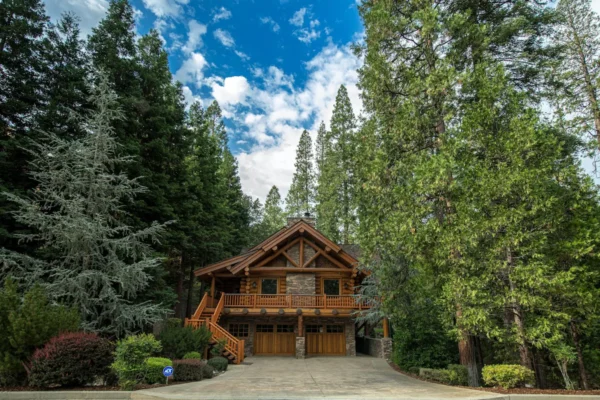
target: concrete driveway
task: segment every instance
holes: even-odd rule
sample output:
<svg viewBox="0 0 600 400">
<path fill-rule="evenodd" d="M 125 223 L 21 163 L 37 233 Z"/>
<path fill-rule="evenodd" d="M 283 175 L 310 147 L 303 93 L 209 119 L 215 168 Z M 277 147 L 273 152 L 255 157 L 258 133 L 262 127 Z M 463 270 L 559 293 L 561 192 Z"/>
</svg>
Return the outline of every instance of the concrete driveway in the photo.
<svg viewBox="0 0 600 400">
<path fill-rule="evenodd" d="M 134 392 L 131 398 L 136 400 L 167 399 L 204 399 L 209 400 L 240 399 L 392 399 L 480 399 L 503 398 L 496 394 L 450 387 L 421 381 L 403 375 L 393 370 L 384 360 L 365 356 L 356 357 L 314 357 L 301 360 L 289 357 L 250 357 L 241 365 L 230 365 L 227 372 L 210 380 Z"/>
</svg>

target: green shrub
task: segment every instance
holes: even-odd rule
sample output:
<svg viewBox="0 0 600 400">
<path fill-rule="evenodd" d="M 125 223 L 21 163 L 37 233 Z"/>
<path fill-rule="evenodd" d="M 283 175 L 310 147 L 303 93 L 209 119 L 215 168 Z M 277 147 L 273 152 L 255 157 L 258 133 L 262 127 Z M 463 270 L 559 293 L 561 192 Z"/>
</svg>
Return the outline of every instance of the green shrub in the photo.
<svg viewBox="0 0 600 400">
<path fill-rule="evenodd" d="M 418 375 L 419 373 L 420 368 L 418 367 L 412 367 L 408 368 L 408 370 L 409 373 Z"/>
<path fill-rule="evenodd" d="M 211 366 L 207 364 L 203 366 L 202 373 L 202 377 L 205 379 L 212 379 L 214 376 L 214 368 Z"/>
<path fill-rule="evenodd" d="M 513 388 L 518 386 L 522 386 L 526 384 L 534 384 L 535 380 L 535 376 L 533 371 L 520 365 L 488 365 L 483 368 L 482 373 L 483 379 L 487 386 L 499 386 L 505 389 Z"/>
<path fill-rule="evenodd" d="M 23 295 L 17 290 L 17 286 L 11 279 L 7 279 L 0 293 L 0 386 L 25 384 L 26 374 L 24 366 L 36 349 L 41 347 L 53 337 L 65 332 L 75 332 L 79 330 L 80 324 L 80 318 L 78 312 L 74 309 L 58 306 L 50 303 L 44 289 L 38 285 L 34 286 Z"/>
<path fill-rule="evenodd" d="M 165 382 L 165 378 L 163 372 L 164 367 L 168 366 L 172 366 L 172 362 L 170 359 L 158 357 L 148 357 L 144 362 L 144 372 L 145 370 L 144 382 L 148 384 L 152 384 Z"/>
<path fill-rule="evenodd" d="M 119 380 L 119 384 L 125 391 L 123 383 L 131 381 L 138 383 L 143 382 L 145 375 L 145 368 L 144 361 L 148 358 L 160 352 L 162 348 L 161 344 L 153 335 L 147 334 L 139 334 L 141 335 L 130 336 L 118 341 L 115 353 L 115 361 L 111 366 L 112 370 L 117 374 Z"/>
<path fill-rule="evenodd" d="M 458 364 L 450 364 L 447 369 L 449 373 L 450 384 L 455 385 L 468 386 L 468 371 L 466 367 L 462 365 Z"/>
<path fill-rule="evenodd" d="M 187 352 L 183 357 L 183 359 L 202 359 L 202 355 L 198 352 Z"/>
<path fill-rule="evenodd" d="M 70 386 L 81 386 L 91 383 L 99 377 L 105 378 L 110 373 L 110 366 L 113 360 L 113 351 L 114 347 L 111 342 L 92 333 L 66 333 L 51 339 L 44 347 L 35 351 L 29 366 L 29 385 L 37 387 Z"/>
<path fill-rule="evenodd" d="M 451 382 L 450 373 L 447 369 L 441 369 L 421 368 L 419 372 L 419 376 L 423 378 L 449 384 Z"/>
<path fill-rule="evenodd" d="M 221 356 L 225 348 L 227 342 L 226 339 L 218 339 L 211 349 L 211 354 L 214 356 Z"/>
<path fill-rule="evenodd" d="M 179 318 L 168 318 L 166 321 L 165 329 L 172 328 L 178 328 L 183 327 L 183 321 Z"/>
<path fill-rule="evenodd" d="M 174 360 L 173 363 L 174 373 L 173 377 L 175 381 L 198 381 L 202 380 L 203 376 L 203 369 L 206 363 L 198 359 L 186 359 L 182 360 Z"/>
<path fill-rule="evenodd" d="M 228 366 L 228 359 L 224 358 L 225 357 L 217 356 L 219 357 L 214 357 L 208 360 L 208 365 L 212 366 L 216 371 L 221 372 L 226 371 Z"/>
<path fill-rule="evenodd" d="M 172 359 L 182 359 L 187 352 L 198 352 L 202 354 L 207 346 L 211 337 L 210 331 L 205 326 L 197 329 L 191 327 L 169 326 L 160 334 L 159 338 L 163 347 L 163 355 Z"/>
</svg>

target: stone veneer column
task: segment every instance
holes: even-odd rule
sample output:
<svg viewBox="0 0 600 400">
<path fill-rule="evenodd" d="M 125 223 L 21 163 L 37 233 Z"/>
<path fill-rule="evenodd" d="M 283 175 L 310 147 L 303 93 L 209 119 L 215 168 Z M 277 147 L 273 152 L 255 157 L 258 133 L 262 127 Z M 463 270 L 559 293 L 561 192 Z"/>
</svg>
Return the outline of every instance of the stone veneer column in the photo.
<svg viewBox="0 0 600 400">
<path fill-rule="evenodd" d="M 349 319 L 345 324 L 346 351 L 346 356 L 356 356 L 356 347 L 355 328 L 355 324 L 353 319 Z"/>
<path fill-rule="evenodd" d="M 381 341 L 381 358 L 383 358 L 388 361 L 390 361 L 392 356 L 392 339 L 390 338 L 382 338 Z"/>
<path fill-rule="evenodd" d="M 295 350 L 297 359 L 305 359 L 306 357 L 306 352 L 305 337 L 296 337 L 296 346 Z"/>
</svg>

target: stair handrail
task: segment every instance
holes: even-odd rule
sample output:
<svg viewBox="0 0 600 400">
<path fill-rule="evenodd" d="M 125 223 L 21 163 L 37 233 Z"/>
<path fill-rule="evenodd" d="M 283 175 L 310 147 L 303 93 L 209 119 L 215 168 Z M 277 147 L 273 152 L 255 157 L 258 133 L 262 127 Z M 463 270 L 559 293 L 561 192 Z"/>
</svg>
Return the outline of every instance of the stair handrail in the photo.
<svg viewBox="0 0 600 400">
<path fill-rule="evenodd" d="M 243 361 L 244 357 L 244 345 L 243 340 L 238 339 L 232 335 L 223 328 L 217 324 L 209 321 L 208 324 L 210 330 L 216 340 L 222 339 L 226 339 L 225 349 L 235 356 L 238 364 Z"/>
<path fill-rule="evenodd" d="M 192 319 L 200 319 L 202 313 L 206 307 L 208 302 L 208 297 L 209 297 L 208 293 L 205 293 L 200 303 L 192 317 Z"/>
<path fill-rule="evenodd" d="M 219 318 L 222 311 L 224 307 L 225 300 L 225 296 L 223 295 L 222 295 L 217 305 L 211 318 L 211 322 L 215 324 L 217 324 Z"/>
</svg>

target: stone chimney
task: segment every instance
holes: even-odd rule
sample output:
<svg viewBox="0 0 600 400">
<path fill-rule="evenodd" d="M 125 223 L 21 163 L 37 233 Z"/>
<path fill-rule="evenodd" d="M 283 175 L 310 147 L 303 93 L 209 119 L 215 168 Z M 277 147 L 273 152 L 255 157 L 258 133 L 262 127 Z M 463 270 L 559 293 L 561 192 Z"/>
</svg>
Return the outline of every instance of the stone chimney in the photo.
<svg viewBox="0 0 600 400">
<path fill-rule="evenodd" d="M 287 227 L 290 227 L 295 224 L 301 220 L 310 225 L 313 227 L 316 227 L 316 220 L 315 218 L 311 216 L 311 214 L 307 212 L 301 217 L 288 217 L 287 220 Z"/>
</svg>

